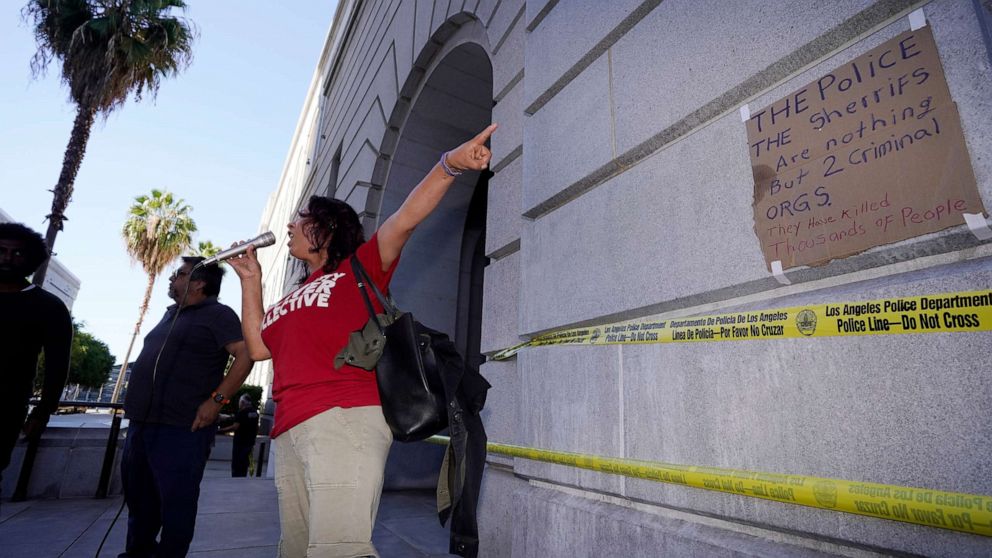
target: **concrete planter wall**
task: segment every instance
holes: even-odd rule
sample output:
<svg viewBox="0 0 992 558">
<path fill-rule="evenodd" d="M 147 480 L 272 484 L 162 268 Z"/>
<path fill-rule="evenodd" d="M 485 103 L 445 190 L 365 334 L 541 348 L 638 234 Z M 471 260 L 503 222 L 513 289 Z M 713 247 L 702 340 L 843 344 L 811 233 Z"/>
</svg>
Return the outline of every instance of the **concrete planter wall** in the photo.
<svg viewBox="0 0 992 558">
<path fill-rule="evenodd" d="M 45 498 L 92 498 L 96 493 L 103 464 L 109 433 L 109 426 L 104 425 L 107 421 L 88 422 L 84 419 L 68 420 L 64 417 L 55 417 L 44 433 L 39 445 L 26 495 L 28 499 Z M 3 496 L 8 497 L 14 492 L 27 446 L 22 440 L 14 449 L 11 462 L 3 476 Z M 126 428 L 122 428 L 118 441 L 108 494 L 113 495 L 121 494 L 120 464 Z"/>
</svg>

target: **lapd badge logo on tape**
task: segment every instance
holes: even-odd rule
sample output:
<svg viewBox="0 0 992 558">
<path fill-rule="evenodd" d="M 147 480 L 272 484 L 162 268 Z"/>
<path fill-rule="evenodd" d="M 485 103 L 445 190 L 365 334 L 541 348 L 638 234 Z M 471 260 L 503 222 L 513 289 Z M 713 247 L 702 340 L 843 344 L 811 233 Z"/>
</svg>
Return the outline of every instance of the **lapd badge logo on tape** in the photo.
<svg viewBox="0 0 992 558">
<path fill-rule="evenodd" d="M 804 309 L 796 314 L 796 325 L 799 332 L 806 336 L 812 335 L 815 331 L 817 322 L 817 318 L 815 312 L 809 309 Z"/>
<path fill-rule="evenodd" d="M 815 482 L 813 488 L 815 500 L 822 506 L 826 508 L 834 508 L 837 504 L 837 494 L 838 492 L 836 483 L 828 480 Z"/>
<path fill-rule="evenodd" d="M 595 343 L 597 339 L 601 338 L 601 331 L 599 328 L 595 328 L 592 332 L 589 342 L 590 344 Z"/>
</svg>

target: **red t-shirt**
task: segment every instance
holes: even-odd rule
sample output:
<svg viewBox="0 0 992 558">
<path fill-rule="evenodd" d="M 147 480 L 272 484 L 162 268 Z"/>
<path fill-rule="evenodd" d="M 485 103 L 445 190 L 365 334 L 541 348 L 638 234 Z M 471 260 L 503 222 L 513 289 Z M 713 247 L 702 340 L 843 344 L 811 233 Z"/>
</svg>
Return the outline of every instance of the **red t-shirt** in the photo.
<svg viewBox="0 0 992 558">
<path fill-rule="evenodd" d="M 274 372 L 272 397 L 277 403 L 274 425 L 270 435 L 275 437 L 296 425 L 328 409 L 380 405 L 374 372 L 344 364 L 338 371 L 334 367 L 334 359 L 347 343 L 349 334 L 364 327 L 370 317 L 352 272 L 350 260 L 345 258 L 331 274 L 317 270 L 299 287 L 268 309 L 262 321 L 262 339 L 272 355 Z M 356 250 L 359 261 L 380 290 L 385 292 L 398 262 L 394 262 L 387 272 L 383 272 L 377 236 L 371 238 Z M 374 296 L 370 293 L 377 312 L 382 310 Z"/>
</svg>

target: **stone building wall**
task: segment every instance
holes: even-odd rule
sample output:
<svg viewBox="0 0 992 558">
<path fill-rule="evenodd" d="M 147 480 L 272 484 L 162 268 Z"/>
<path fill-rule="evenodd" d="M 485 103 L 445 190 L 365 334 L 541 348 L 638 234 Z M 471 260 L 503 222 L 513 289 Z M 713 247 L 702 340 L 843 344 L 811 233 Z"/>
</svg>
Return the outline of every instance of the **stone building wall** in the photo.
<svg viewBox="0 0 992 558">
<path fill-rule="evenodd" d="M 879 247 L 820 266 L 788 270 L 791 285 L 782 285 L 767 270 L 753 227 L 754 184 L 740 106 L 763 107 L 910 28 L 909 12 L 922 8 L 936 41 L 951 96 L 956 103 L 981 198 L 992 204 L 992 124 L 988 8 L 969 0 L 898 1 L 534 0 L 341 0 L 317 68 L 280 183 L 261 224 L 282 235 L 289 216 L 311 192 L 344 198 L 358 210 L 370 235 L 440 155 L 494 120 L 492 175 L 463 177 L 407 247 L 392 287 L 400 303 L 430 325 L 451 333 L 468 352 L 492 353 L 535 334 L 571 326 L 650 316 L 677 316 L 982 289 L 992 284 L 992 249 L 961 226 Z M 984 418 L 992 409 L 992 378 L 988 374 L 988 332 L 629 346 L 529 348 L 510 361 L 484 363 L 481 371 L 493 385 L 484 416 L 491 441 L 571 452 L 992 494 L 992 431 Z M 992 543 L 984 537 L 492 455 L 483 487 L 480 528 L 484 556 L 866 555 L 878 551 L 947 556 L 988 556 Z M 394 486 L 421 486 L 431 479 L 434 449 L 399 449 L 427 466 L 405 477 L 395 455 L 388 468 Z M 265 252 L 267 303 L 282 295 L 288 276 L 285 251 Z"/>
</svg>

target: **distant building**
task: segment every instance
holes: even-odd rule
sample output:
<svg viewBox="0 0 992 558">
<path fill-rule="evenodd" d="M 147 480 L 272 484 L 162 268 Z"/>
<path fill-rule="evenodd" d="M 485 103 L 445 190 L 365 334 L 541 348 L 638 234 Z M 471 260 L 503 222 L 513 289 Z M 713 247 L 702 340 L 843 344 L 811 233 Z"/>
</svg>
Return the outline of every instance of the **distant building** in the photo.
<svg viewBox="0 0 992 558">
<path fill-rule="evenodd" d="M 64 401 L 72 401 L 102 403 L 110 403 L 112 400 L 114 388 L 121 369 L 121 364 L 115 364 L 111 370 L 107 382 L 97 388 L 85 387 L 74 384 L 69 384 L 64 388 L 61 399 Z M 122 384 L 119 401 L 123 402 L 127 389 L 127 381 L 130 375 L 131 367 L 135 363 L 131 362 L 128 367 L 124 383 Z"/>
<path fill-rule="evenodd" d="M 66 305 L 71 312 L 79 290 L 81 283 L 80 279 L 72 273 L 62 264 L 55 257 L 51 259 L 44 283 L 43 288 L 60 298 Z"/>
<path fill-rule="evenodd" d="M 69 384 L 64 389 L 60 400 L 64 401 L 98 402 L 102 390 L 104 386 L 98 388 L 84 387 L 77 384 Z"/>
<path fill-rule="evenodd" d="M 102 403 L 108 403 L 112 400 L 114 388 L 121 370 L 122 364 L 115 364 L 110 373 L 108 380 L 100 389 L 98 401 Z M 130 362 L 128 366 L 123 383 L 122 382 L 118 401 L 123 402 L 127 392 L 129 378 L 134 362 Z"/>
<path fill-rule="evenodd" d="M 43 288 L 59 297 L 66 305 L 69 310 L 71 311 L 81 285 L 80 279 L 71 272 L 64 265 L 59 262 L 57 258 L 52 258 L 49 264 L 49 269 L 44 282 Z M 15 219 L 1 209 L 0 210 L 0 222 L 23 222 Z"/>
</svg>

